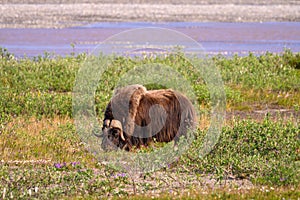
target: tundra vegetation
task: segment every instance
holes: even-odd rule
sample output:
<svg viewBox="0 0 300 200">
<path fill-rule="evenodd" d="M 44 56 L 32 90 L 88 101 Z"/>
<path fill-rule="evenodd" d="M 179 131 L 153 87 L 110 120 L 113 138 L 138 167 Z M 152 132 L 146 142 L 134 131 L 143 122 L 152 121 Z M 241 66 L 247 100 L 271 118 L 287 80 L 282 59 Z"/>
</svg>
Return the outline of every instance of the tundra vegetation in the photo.
<svg viewBox="0 0 300 200">
<path fill-rule="evenodd" d="M 242 57 L 236 55 L 232 57 L 215 56 L 211 58 L 221 73 L 224 83 L 227 105 L 227 115 L 218 143 L 208 155 L 199 159 L 198 149 L 209 126 L 210 98 L 204 81 L 190 70 L 190 65 L 180 52 L 172 55 L 137 58 L 118 57 L 113 61 L 101 80 L 95 95 L 95 104 L 98 117 L 102 120 L 103 112 L 110 99 L 118 77 L 138 64 L 156 63 L 165 64 L 173 67 L 189 81 L 194 89 L 201 112 L 198 130 L 195 134 L 197 139 L 192 143 L 188 151 L 182 155 L 178 161 L 157 171 L 142 174 L 134 177 L 125 171 L 119 171 L 97 162 L 92 154 L 86 150 L 76 131 L 72 114 L 72 90 L 77 71 L 86 58 L 85 54 L 62 57 L 45 53 L 44 55 L 32 58 L 16 58 L 4 49 L 0 49 L 0 198 L 20 199 L 25 198 L 35 198 L 96 199 L 100 198 L 167 199 L 175 198 L 236 199 L 297 199 L 300 195 L 300 129 L 299 125 L 300 95 L 300 54 L 286 50 L 279 54 L 267 53 L 257 56 L 252 54 Z M 147 85 L 148 89 L 160 88 L 160 85 Z M 150 147 L 139 151 L 151 151 Z"/>
</svg>

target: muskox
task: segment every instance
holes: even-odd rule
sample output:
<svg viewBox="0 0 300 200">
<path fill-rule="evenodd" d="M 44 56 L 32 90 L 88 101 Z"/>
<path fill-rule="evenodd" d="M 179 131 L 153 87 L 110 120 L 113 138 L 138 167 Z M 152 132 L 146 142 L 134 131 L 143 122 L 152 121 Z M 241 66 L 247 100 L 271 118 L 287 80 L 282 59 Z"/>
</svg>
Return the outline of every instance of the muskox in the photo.
<svg viewBox="0 0 300 200">
<path fill-rule="evenodd" d="M 154 141 L 159 142 L 169 142 L 174 140 L 176 144 L 181 136 L 186 136 L 189 131 L 195 129 L 196 121 L 196 113 L 191 102 L 182 94 L 171 89 L 151 90 L 147 91 L 145 87 L 141 85 L 130 85 L 117 90 L 105 110 L 102 131 L 103 140 L 101 146 L 104 151 L 121 149 L 129 151 L 134 147 L 139 148 L 143 146 L 147 146 Z"/>
</svg>

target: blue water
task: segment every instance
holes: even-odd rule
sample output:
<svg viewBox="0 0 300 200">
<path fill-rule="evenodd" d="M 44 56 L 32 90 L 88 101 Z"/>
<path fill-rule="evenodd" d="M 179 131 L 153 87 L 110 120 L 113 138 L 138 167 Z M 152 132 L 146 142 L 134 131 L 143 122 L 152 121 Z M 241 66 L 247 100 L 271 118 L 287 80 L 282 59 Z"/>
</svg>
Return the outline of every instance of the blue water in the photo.
<svg viewBox="0 0 300 200">
<path fill-rule="evenodd" d="M 256 23 L 258 22 L 253 23 L 245 22 L 247 23 L 241 22 L 241 23 L 219 22 L 102 22 L 98 23 L 95 23 L 77 27 L 73 27 L 76 28 L 132 28 L 153 27 L 174 28 L 185 28 L 206 27 L 215 27 L 226 28 L 230 27 L 233 28 L 239 26 L 243 27 L 247 26 L 249 27 L 250 26 L 254 28 L 258 26 L 258 25 L 271 26 L 276 26 L 280 24 L 282 26 L 295 26 L 299 28 L 300 28 L 300 23 L 296 22 L 272 22 Z"/>
<path fill-rule="evenodd" d="M 162 48 L 179 45 L 184 47 L 184 51 L 193 52 L 205 51 L 208 54 L 212 55 L 221 54 L 228 56 L 235 54 L 246 55 L 250 52 L 258 55 L 267 52 L 281 53 L 285 49 L 289 49 L 294 52 L 300 52 L 300 22 L 279 22 L 257 23 L 230 23 L 210 22 L 206 23 L 198 22 L 170 22 L 160 23 L 138 22 L 121 22 L 117 23 L 111 22 L 100 22 L 102 23 L 89 24 L 84 26 L 61 29 L 0 29 L 0 46 L 8 49 L 8 51 L 14 54 L 18 57 L 26 56 L 31 57 L 42 55 L 47 52 L 63 56 L 71 54 L 90 53 L 98 46 L 98 50 L 114 49 L 117 51 L 136 50 L 130 41 L 119 44 L 115 43 L 108 46 L 107 44 L 103 45 L 103 41 L 117 34 L 137 28 L 154 27 L 174 30 L 185 35 L 200 44 L 201 48 L 191 45 L 188 40 L 178 44 L 179 39 L 174 42 L 166 39 L 160 44 Z M 146 43 L 141 47 L 144 48 Z"/>
</svg>

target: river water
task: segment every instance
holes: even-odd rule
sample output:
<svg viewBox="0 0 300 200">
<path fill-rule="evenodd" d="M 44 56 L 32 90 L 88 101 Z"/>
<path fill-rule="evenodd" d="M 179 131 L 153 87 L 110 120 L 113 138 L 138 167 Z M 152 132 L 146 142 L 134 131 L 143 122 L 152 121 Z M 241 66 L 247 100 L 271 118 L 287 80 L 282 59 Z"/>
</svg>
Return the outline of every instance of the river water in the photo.
<svg viewBox="0 0 300 200">
<path fill-rule="evenodd" d="M 154 27 L 164 28 L 174 30 L 187 36 L 199 43 L 207 54 L 213 55 L 220 54 L 227 56 L 235 54 L 246 55 L 251 52 L 257 55 L 267 52 L 281 53 L 285 49 L 289 49 L 294 52 L 300 52 L 300 22 L 279 22 L 257 23 L 227 23 L 213 22 L 201 23 L 175 22 L 157 23 L 129 22 L 121 22 L 119 23 L 102 23 L 92 24 L 80 27 L 76 27 L 61 29 L 0 29 L 0 47 L 5 48 L 17 57 L 22 57 L 26 56 L 31 57 L 42 55 L 46 52 L 57 55 L 65 56 L 72 53 L 76 54 L 85 52 L 90 53 L 104 41 L 114 35 L 119 33 L 137 28 Z M 185 51 L 200 51 L 196 48 L 186 48 Z M 165 45 L 178 45 L 175 43 L 166 41 Z M 188 46 L 190 44 L 182 44 Z"/>
</svg>

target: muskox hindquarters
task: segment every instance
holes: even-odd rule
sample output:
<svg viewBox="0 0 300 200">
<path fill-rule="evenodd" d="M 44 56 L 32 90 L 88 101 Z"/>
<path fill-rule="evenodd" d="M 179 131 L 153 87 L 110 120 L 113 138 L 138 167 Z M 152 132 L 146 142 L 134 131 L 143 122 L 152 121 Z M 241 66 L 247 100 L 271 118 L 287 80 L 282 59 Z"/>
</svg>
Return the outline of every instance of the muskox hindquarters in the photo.
<svg viewBox="0 0 300 200">
<path fill-rule="evenodd" d="M 196 114 L 192 104 L 185 96 L 178 92 L 169 89 L 163 90 L 153 90 L 147 91 L 142 85 L 132 85 L 119 89 L 113 97 L 106 108 L 104 116 L 102 131 L 103 132 L 102 149 L 107 150 L 124 149 L 128 151 L 133 147 L 148 146 L 152 141 L 163 142 L 170 142 L 174 139 L 176 143 L 181 135 L 186 135 L 188 131 L 195 129 L 196 121 Z"/>
</svg>

